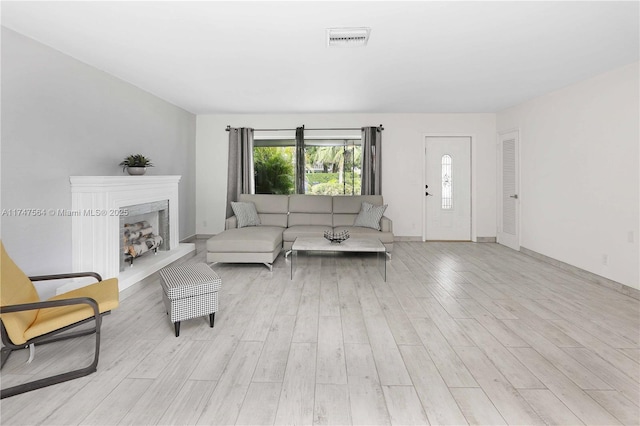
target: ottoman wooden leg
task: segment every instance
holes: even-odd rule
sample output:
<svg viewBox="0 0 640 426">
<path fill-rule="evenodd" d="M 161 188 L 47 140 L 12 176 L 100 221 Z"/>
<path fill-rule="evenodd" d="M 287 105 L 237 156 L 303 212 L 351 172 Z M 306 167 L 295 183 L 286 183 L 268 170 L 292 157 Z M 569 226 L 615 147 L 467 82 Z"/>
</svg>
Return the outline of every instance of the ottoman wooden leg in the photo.
<svg viewBox="0 0 640 426">
<path fill-rule="evenodd" d="M 175 336 L 178 337 L 180 332 L 180 323 L 179 321 L 175 323 L 174 322 L 175 332 Z"/>
<path fill-rule="evenodd" d="M 210 327 L 212 328 L 214 327 L 214 323 L 215 313 L 211 313 L 209 316 L 210 322 Z"/>
</svg>

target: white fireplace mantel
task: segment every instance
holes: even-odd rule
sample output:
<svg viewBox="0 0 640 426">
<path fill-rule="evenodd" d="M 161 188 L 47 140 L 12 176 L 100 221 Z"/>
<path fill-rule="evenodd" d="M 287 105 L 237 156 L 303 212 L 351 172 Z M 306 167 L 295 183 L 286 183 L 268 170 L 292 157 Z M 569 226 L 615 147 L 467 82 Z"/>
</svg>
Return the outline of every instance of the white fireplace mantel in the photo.
<svg viewBox="0 0 640 426">
<path fill-rule="evenodd" d="M 133 187 L 137 188 L 156 187 L 160 186 L 169 188 L 174 186 L 177 192 L 177 186 L 181 178 L 181 175 L 168 175 L 166 176 L 71 176 L 70 180 L 72 188 L 72 193 L 101 192 L 109 192 L 126 191 Z"/>
<path fill-rule="evenodd" d="M 71 176 L 72 210 L 72 266 L 74 271 L 96 271 L 105 278 L 120 276 L 120 216 L 126 214 L 123 207 L 139 204 L 169 200 L 169 253 L 179 247 L 179 211 L 178 186 L 181 176 Z M 133 283 L 123 283 L 121 278 L 120 290 Z"/>
</svg>

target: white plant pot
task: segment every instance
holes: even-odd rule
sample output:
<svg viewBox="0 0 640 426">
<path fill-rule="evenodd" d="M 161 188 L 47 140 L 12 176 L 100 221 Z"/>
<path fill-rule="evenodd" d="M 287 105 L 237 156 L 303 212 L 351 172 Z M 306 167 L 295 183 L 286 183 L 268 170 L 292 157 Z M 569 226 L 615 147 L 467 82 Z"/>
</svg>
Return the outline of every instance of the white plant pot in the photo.
<svg viewBox="0 0 640 426">
<path fill-rule="evenodd" d="M 127 172 L 128 170 L 129 175 L 144 175 L 146 172 L 146 167 L 127 167 Z"/>
</svg>

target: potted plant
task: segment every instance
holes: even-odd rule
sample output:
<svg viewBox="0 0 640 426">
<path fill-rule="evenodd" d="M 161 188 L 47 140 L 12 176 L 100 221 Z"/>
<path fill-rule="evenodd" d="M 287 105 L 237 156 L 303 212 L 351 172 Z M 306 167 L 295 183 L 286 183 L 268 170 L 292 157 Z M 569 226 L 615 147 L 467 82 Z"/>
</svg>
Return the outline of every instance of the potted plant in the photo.
<svg viewBox="0 0 640 426">
<path fill-rule="evenodd" d="M 123 172 L 127 170 L 130 175 L 143 175 L 146 171 L 146 167 L 154 167 L 150 159 L 140 154 L 133 154 L 126 157 L 119 165 L 123 167 Z"/>
</svg>

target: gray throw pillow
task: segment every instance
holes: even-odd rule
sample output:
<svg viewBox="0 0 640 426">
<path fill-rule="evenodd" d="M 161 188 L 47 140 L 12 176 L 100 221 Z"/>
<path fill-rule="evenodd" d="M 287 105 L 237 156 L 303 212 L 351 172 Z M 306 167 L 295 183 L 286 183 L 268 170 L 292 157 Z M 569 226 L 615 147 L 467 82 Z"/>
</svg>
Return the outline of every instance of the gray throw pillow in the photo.
<svg viewBox="0 0 640 426">
<path fill-rule="evenodd" d="M 373 229 L 380 230 L 380 221 L 388 205 L 376 206 L 371 204 L 367 202 L 362 202 L 361 210 L 355 220 L 354 225 L 355 226 L 372 228 Z"/>
<path fill-rule="evenodd" d="M 261 224 L 257 211 L 253 202 L 231 202 L 231 206 L 235 215 L 237 220 L 237 224 L 238 228 L 250 226 L 256 226 Z"/>
</svg>

